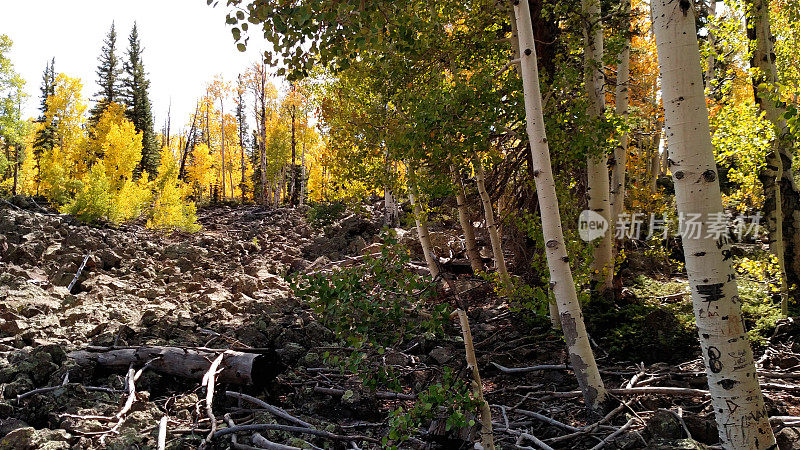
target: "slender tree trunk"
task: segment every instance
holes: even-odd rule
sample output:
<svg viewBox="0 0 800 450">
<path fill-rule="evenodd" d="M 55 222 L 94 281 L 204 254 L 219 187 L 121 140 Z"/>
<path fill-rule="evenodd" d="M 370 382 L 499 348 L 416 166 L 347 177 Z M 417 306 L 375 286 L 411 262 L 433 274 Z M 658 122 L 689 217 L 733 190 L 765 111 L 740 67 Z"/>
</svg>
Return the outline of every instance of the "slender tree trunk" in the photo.
<svg viewBox="0 0 800 450">
<path fill-rule="evenodd" d="M 768 419 L 759 385 L 752 353 L 741 313 L 741 303 L 730 258 L 730 247 L 725 234 L 718 236 L 710 235 L 706 229 L 696 233 L 682 232 L 682 243 L 711 398 L 722 446 L 727 449 L 762 449 L 775 448 L 775 439 Z M 692 4 L 677 0 L 655 0 L 652 4 L 670 155 L 678 213 L 686 218 L 695 217 L 703 224 L 725 220 L 709 125 Z"/>
<path fill-rule="evenodd" d="M 476 274 L 486 271 L 477 246 L 474 229 L 466 202 L 466 197 L 462 180 L 455 166 L 450 167 L 456 191 L 456 197 L 459 220 L 464 236 L 466 254 L 474 273 Z"/>
<path fill-rule="evenodd" d="M 617 219 L 624 209 L 626 171 L 628 144 L 628 132 L 624 129 L 620 136 L 618 144 L 614 151 L 611 179 L 610 204 L 611 208 L 610 216 L 611 222 L 610 230 L 614 230 Z M 618 56 L 617 75 L 615 90 L 615 113 L 624 120 L 628 119 L 629 85 L 630 40 L 626 35 L 623 49 Z M 630 13 L 630 0 L 623 0 L 623 11 L 626 15 Z"/>
<path fill-rule="evenodd" d="M 388 227 L 396 227 L 399 222 L 399 209 L 398 202 L 392 191 L 392 185 L 391 187 L 388 182 L 384 186 L 384 224 Z M 384 148 L 385 169 L 392 179 L 396 171 L 393 163 L 390 159 L 388 149 Z M 324 179 L 324 167 L 323 169 L 323 181 Z"/>
<path fill-rule="evenodd" d="M 20 144 L 15 144 L 15 153 L 13 171 L 13 180 L 12 195 L 17 195 L 18 177 L 18 169 L 20 164 L 19 155 Z"/>
<path fill-rule="evenodd" d="M 659 151 L 660 157 L 660 167 L 659 176 L 667 176 L 669 168 L 668 160 L 668 146 L 669 144 L 666 139 L 666 128 L 662 126 L 660 133 Z"/>
<path fill-rule="evenodd" d="M 221 148 L 222 170 L 222 197 L 224 201 L 226 194 L 226 181 L 225 179 L 226 175 L 225 152 L 225 127 L 224 107 L 223 102 L 222 95 L 220 92 L 221 119 L 221 123 L 220 125 L 221 131 Z"/>
<path fill-rule="evenodd" d="M 795 184 L 792 170 L 793 156 L 793 144 L 790 132 L 784 119 L 785 107 L 779 106 L 772 96 L 780 98 L 780 91 L 777 85 L 778 77 L 774 51 L 774 39 L 770 30 L 769 7 L 769 0 L 749 0 L 748 37 L 755 44 L 750 67 L 757 68 L 752 80 L 755 100 L 767 118 L 773 125 L 776 137 L 772 143 L 772 151 L 767 155 L 765 167 L 759 177 L 764 189 L 765 199 L 764 209 L 771 250 L 776 257 L 782 274 L 781 311 L 784 316 L 788 314 L 789 285 L 793 285 L 791 290 L 794 297 L 800 290 L 800 229 L 800 214 L 795 212 L 800 208 L 800 192 Z M 787 268 L 786 261 L 790 261 L 791 265 Z"/>
<path fill-rule="evenodd" d="M 660 140 L 660 131 L 654 131 L 652 137 L 650 161 L 650 173 L 649 186 L 651 194 L 657 194 L 657 181 L 660 174 L 660 156 L 659 152 Z"/>
<path fill-rule="evenodd" d="M 496 224 L 491 199 L 485 187 L 485 173 L 481 162 L 477 158 L 475 162 L 476 182 L 477 188 L 482 202 L 487 229 L 490 239 L 497 272 L 500 277 L 504 292 L 509 293 L 511 288 L 511 282 L 506 265 L 502 247 L 502 239 Z"/>
<path fill-rule="evenodd" d="M 589 103 L 589 113 L 598 121 L 602 119 L 604 111 L 604 94 L 603 90 L 604 78 L 602 70 L 603 42 L 603 29 L 600 17 L 600 0 L 583 0 L 583 13 L 587 22 L 584 29 L 584 60 L 585 82 Z M 588 183 L 588 207 L 605 219 L 606 223 L 611 224 L 610 189 L 607 155 L 604 150 L 602 154 L 589 156 L 587 161 Z M 596 289 L 602 293 L 607 292 L 612 286 L 614 268 L 612 246 L 613 229 L 609 228 L 594 249 L 591 267 L 593 279 L 596 283 Z"/>
<path fill-rule="evenodd" d="M 422 210 L 417 194 L 418 192 L 416 183 L 414 170 L 412 166 L 407 164 L 408 170 L 408 191 L 409 199 L 412 205 L 418 236 L 429 271 L 434 279 L 438 276 L 439 270 L 437 262 L 433 252 L 433 248 L 431 244 L 427 221 L 427 216 Z"/>
<path fill-rule="evenodd" d="M 564 241 L 559 210 L 544 123 L 535 45 L 528 1 L 522 1 L 514 6 L 521 52 L 521 66 L 528 135 L 531 148 L 535 182 L 542 220 L 542 229 L 550 278 L 550 285 L 555 297 L 571 363 L 584 397 L 587 408 L 596 414 L 604 408 L 607 394 L 592 351 L 578 300 Z"/>
<path fill-rule="evenodd" d="M 196 125 L 197 117 L 199 113 L 199 103 L 197 103 L 195 112 L 193 116 L 193 121 L 182 152 L 179 173 L 179 178 L 185 181 L 186 177 L 186 173 L 185 168 L 190 146 L 190 142 L 192 143 L 190 148 L 194 149 L 194 138 L 196 131 Z"/>
<path fill-rule="evenodd" d="M 460 308 L 456 311 L 459 318 L 463 336 L 465 347 L 467 366 L 472 372 L 472 388 L 473 394 L 479 405 L 479 416 L 481 424 L 481 445 L 484 450 L 494 450 L 495 446 L 494 441 L 490 407 L 483 394 L 483 388 L 474 349 L 473 341 L 468 317 L 466 312 Z"/>
<path fill-rule="evenodd" d="M 262 92 L 262 109 L 261 120 L 259 125 L 260 129 L 261 139 L 259 144 L 260 154 L 260 174 L 262 190 L 261 199 L 264 204 L 268 203 L 268 198 L 266 194 L 267 185 L 266 166 L 267 159 L 266 150 L 266 107 L 264 95 Z"/>
<path fill-rule="evenodd" d="M 291 116 L 292 121 L 291 126 L 291 168 L 289 193 L 290 203 L 291 206 L 295 206 L 297 202 L 297 192 L 296 186 L 297 182 L 296 153 L 296 107 L 292 105 Z"/>
</svg>

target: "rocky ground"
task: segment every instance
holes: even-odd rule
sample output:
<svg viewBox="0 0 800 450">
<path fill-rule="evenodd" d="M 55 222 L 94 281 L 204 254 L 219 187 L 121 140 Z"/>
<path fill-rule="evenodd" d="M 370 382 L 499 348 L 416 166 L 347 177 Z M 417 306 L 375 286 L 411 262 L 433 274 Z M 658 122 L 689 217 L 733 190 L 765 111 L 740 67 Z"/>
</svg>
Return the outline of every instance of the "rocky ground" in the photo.
<svg viewBox="0 0 800 450">
<path fill-rule="evenodd" d="M 166 448 L 195 448 L 203 444 L 210 427 L 201 380 L 144 369 L 136 380 L 134 392 L 126 388 L 128 371 L 77 363 L 69 352 L 84 349 L 136 348 L 144 346 L 227 349 L 258 353 L 269 363 L 251 386 L 217 385 L 212 409 L 220 420 L 226 412 L 240 424 L 291 424 L 280 417 L 221 394 L 228 389 L 263 399 L 321 431 L 315 435 L 278 430 L 262 434 L 288 448 L 379 448 L 387 427 L 387 413 L 409 399 L 374 393 L 335 369 L 325 369 L 320 354 L 336 344 L 334 336 L 292 293 L 285 275 L 312 270 L 370 251 L 378 242 L 378 220 L 351 215 L 318 231 L 306 222 L 306 209 L 264 209 L 253 206 L 220 206 L 199 211 L 202 232 L 162 234 L 132 224 L 121 228 L 93 227 L 42 208 L 28 200 L 18 198 L 0 208 L 0 449 L 158 448 L 159 422 L 166 416 Z M 499 445 L 513 448 L 519 430 L 527 430 L 556 448 L 591 448 L 614 430 L 602 427 L 581 433 L 569 428 L 586 425 L 580 398 L 555 397 L 547 392 L 575 390 L 576 385 L 570 372 L 557 369 L 505 374 L 492 362 L 507 366 L 565 363 L 561 337 L 521 320 L 492 295 L 487 285 L 474 289 L 471 316 L 476 349 L 488 399 L 493 406 Z M 635 425 L 610 441 L 607 448 L 698 448 L 717 441 L 708 403 L 702 396 L 669 397 L 646 393 L 630 399 L 627 407 L 609 420 L 607 428 L 637 417 Z M 426 375 L 448 365 L 466 374 L 460 332 L 454 323 L 446 338 L 414 345 L 393 355 L 411 369 L 406 374 L 407 395 L 414 397 Z M 676 366 L 654 364 L 647 367 L 601 359 L 608 386 L 651 385 L 704 388 L 699 360 Z M 800 362 L 792 364 L 798 327 L 793 322 L 784 324 L 775 344 L 784 350 L 763 356 L 761 363 L 770 370 L 792 372 Z M 470 448 L 464 430 L 446 433 L 433 426 L 402 446 L 409 448 Z M 774 388 L 769 394 L 771 415 L 796 415 L 793 392 Z M 212 441 L 207 448 L 253 448 L 258 442 L 251 432 L 240 434 L 237 444 L 228 436 Z M 800 448 L 798 428 L 780 425 L 782 449 Z M 454 255 L 452 240 L 444 230 L 433 233 L 438 254 Z M 528 413 L 532 410 L 558 421 L 549 422 Z M 67 290 L 82 264 L 84 268 L 71 290 Z M 404 241 L 414 247 L 413 234 L 407 234 Z M 135 370 L 153 363 L 143 361 Z"/>
</svg>

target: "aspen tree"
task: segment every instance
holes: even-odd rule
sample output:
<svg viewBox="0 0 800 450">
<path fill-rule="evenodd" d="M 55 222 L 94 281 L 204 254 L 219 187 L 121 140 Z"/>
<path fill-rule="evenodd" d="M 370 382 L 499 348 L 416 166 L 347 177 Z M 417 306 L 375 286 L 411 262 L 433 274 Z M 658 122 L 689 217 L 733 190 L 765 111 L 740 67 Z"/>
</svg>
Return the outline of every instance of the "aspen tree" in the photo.
<svg viewBox="0 0 800 450">
<path fill-rule="evenodd" d="M 497 272 L 500 277 L 504 292 L 508 293 L 511 288 L 511 281 L 508 273 L 502 248 L 502 238 L 498 230 L 490 197 L 485 186 L 485 175 L 481 160 L 476 160 L 474 165 L 475 167 L 475 176 L 477 188 L 482 202 L 487 229 L 489 236 Z"/>
<path fill-rule="evenodd" d="M 708 384 L 722 446 L 727 449 L 762 449 L 775 448 L 775 441 L 759 386 L 752 352 L 745 330 L 727 236 L 712 236 L 707 230 L 683 232 L 682 242 Z M 696 217 L 703 225 L 724 217 L 706 105 L 695 25 L 695 14 L 691 3 L 683 0 L 657 0 L 652 3 L 656 43 L 661 77 L 666 130 L 678 212 L 683 218 Z"/>
<path fill-rule="evenodd" d="M 748 35 L 753 44 L 751 67 L 757 70 L 753 76 L 754 98 L 767 119 L 773 124 L 776 136 L 772 144 L 772 150 L 766 157 L 766 165 L 761 176 L 764 187 L 767 228 L 769 232 L 770 248 L 777 259 L 781 277 L 781 312 L 784 316 L 788 315 L 788 287 L 786 265 L 786 254 L 797 265 L 797 252 L 800 247 L 800 237 L 797 232 L 798 220 L 795 216 L 792 206 L 797 206 L 797 200 L 800 196 L 791 170 L 793 157 L 788 127 L 784 117 L 785 109 L 778 106 L 775 97 L 781 97 L 777 84 L 778 76 L 774 50 L 773 38 L 770 30 L 769 7 L 769 0 L 749 0 Z M 793 267 L 793 272 L 797 274 L 797 267 Z"/>
<path fill-rule="evenodd" d="M 406 164 L 408 172 L 408 195 L 413 209 L 415 221 L 417 229 L 418 238 L 420 242 L 426 262 L 432 277 L 435 279 L 439 274 L 438 264 L 433 253 L 427 222 L 427 218 L 422 209 L 419 201 L 414 169 L 412 165 Z"/>
<path fill-rule="evenodd" d="M 523 86 L 528 138 L 530 143 L 536 189 L 542 220 L 542 229 L 551 287 L 557 303 L 560 319 L 572 366 L 585 400 L 586 407 L 595 412 L 602 410 L 606 401 L 607 394 L 589 342 L 565 246 L 557 197 L 550 159 L 549 147 L 545 131 L 535 45 L 528 1 L 514 3 L 514 10 L 519 36 L 520 61 Z"/>
<path fill-rule="evenodd" d="M 618 146 L 614 149 L 611 180 L 610 202 L 611 208 L 610 214 L 611 222 L 610 221 L 612 233 L 617 219 L 624 209 L 626 168 L 629 136 L 627 131 L 623 130 L 620 136 Z M 617 75 L 615 90 L 615 113 L 624 120 L 628 118 L 630 63 L 630 38 L 628 34 L 629 30 L 624 30 L 626 35 L 623 49 L 618 56 Z M 627 16 L 630 12 L 630 0 L 623 0 L 623 13 Z"/>
<path fill-rule="evenodd" d="M 466 204 L 466 198 L 462 181 L 460 176 L 455 167 L 451 165 L 450 167 L 456 191 L 456 198 L 459 220 L 464 236 L 466 254 L 474 273 L 479 273 L 486 270 L 481 259 L 479 251 L 477 247 L 474 228 L 470 217 L 468 208 Z"/>
<path fill-rule="evenodd" d="M 603 29 L 600 14 L 600 0 L 583 0 L 582 5 L 586 23 L 584 30 L 584 71 L 585 83 L 589 104 L 589 114 L 598 120 L 602 119 L 604 111 L 604 78 L 602 70 L 603 42 Z M 606 223 L 612 224 L 610 197 L 610 188 L 608 168 L 608 157 L 605 151 L 599 155 L 589 155 L 587 162 L 588 186 L 588 207 L 605 219 Z M 611 288 L 614 270 L 612 248 L 613 229 L 608 229 L 600 239 L 593 251 L 593 260 L 591 266 L 593 278 L 597 283 L 597 288 L 600 292 L 604 292 Z"/>
</svg>

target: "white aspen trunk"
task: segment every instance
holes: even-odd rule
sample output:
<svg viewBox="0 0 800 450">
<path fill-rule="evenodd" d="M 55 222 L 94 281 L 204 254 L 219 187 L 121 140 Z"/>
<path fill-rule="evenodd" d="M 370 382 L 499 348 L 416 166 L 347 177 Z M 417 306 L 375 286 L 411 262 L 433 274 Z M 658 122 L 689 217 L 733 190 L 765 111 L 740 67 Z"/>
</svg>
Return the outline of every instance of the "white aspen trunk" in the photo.
<svg viewBox="0 0 800 450">
<path fill-rule="evenodd" d="M 659 148 L 660 162 L 660 166 L 659 175 L 662 176 L 667 175 L 669 170 L 668 157 L 668 143 L 666 140 L 666 128 L 662 127 L 660 134 Z"/>
<path fill-rule="evenodd" d="M 650 169 L 650 174 L 649 185 L 651 194 L 657 194 L 657 182 L 660 171 L 660 162 L 659 147 L 660 137 L 658 132 L 654 132 L 651 142 Z"/>
<path fill-rule="evenodd" d="M 393 193 L 390 186 L 387 183 L 384 187 L 384 224 L 389 227 L 396 227 L 399 223 L 399 207 L 397 199 Z M 384 148 L 384 155 L 386 160 L 385 167 L 389 174 L 394 175 L 395 171 L 394 163 L 390 161 L 389 156 L 388 149 Z"/>
<path fill-rule="evenodd" d="M 552 328 L 555 330 L 560 330 L 562 329 L 558 307 L 555 297 L 550 293 L 548 293 L 548 307 L 551 323 Z"/>
<path fill-rule="evenodd" d="M 706 226 L 699 233 L 683 232 L 682 241 L 702 353 L 721 443 L 724 449 L 762 449 L 775 448 L 775 439 L 768 419 L 759 385 L 752 353 L 741 314 L 741 303 L 730 258 L 730 246 L 725 235 L 719 236 L 709 235 Z M 665 116 L 665 122 L 678 211 L 685 218 L 694 218 L 705 225 L 713 221 L 725 220 L 722 204 L 703 87 L 694 11 L 691 3 L 680 0 L 655 0 L 652 4 Z"/>
<path fill-rule="evenodd" d="M 603 117 L 604 110 L 604 94 L 603 90 L 604 78 L 602 70 L 603 42 L 603 30 L 600 18 L 600 0 L 583 0 L 582 4 L 584 16 L 587 23 L 584 29 L 584 60 L 585 82 L 589 103 L 589 113 L 599 120 Z M 602 154 L 589 156 L 587 162 L 588 188 L 588 207 L 605 219 L 606 223 L 612 224 L 610 202 L 610 187 L 608 167 L 608 156 L 604 151 Z M 593 260 L 591 265 L 592 275 L 597 284 L 596 289 L 600 292 L 608 291 L 612 286 L 614 268 L 612 246 L 613 229 L 609 227 L 605 234 L 601 237 L 593 252 Z"/>
<path fill-rule="evenodd" d="M 414 171 L 411 165 L 407 165 L 408 169 L 408 195 L 413 208 L 415 221 L 417 229 L 418 238 L 420 242 L 426 262 L 432 277 L 435 279 L 439 273 L 438 265 L 435 258 L 430 240 L 429 232 L 427 222 L 427 217 L 423 211 L 417 196 L 417 189 Z"/>
<path fill-rule="evenodd" d="M 474 349 L 473 340 L 467 314 L 462 308 L 456 310 L 460 323 L 465 346 L 466 359 L 468 368 L 472 371 L 472 392 L 479 404 L 479 416 L 481 424 L 481 444 L 483 449 L 488 450 L 494 450 L 495 446 L 493 436 L 493 431 L 490 407 L 483 394 L 483 388 Z"/>
<path fill-rule="evenodd" d="M 762 98 L 766 93 L 758 89 L 762 82 L 768 91 L 779 96 L 780 92 L 776 84 L 778 76 L 769 16 L 769 0 L 751 0 L 751 11 L 748 25 L 755 35 L 754 49 L 751 64 L 759 72 L 753 78 L 755 100 L 767 118 L 773 125 L 776 137 L 772 143 L 772 152 L 767 155 L 765 167 L 761 175 L 764 186 L 765 196 L 772 194 L 774 204 L 771 209 L 765 204 L 767 227 L 769 234 L 770 249 L 777 259 L 781 278 L 781 314 L 788 316 L 788 299 L 789 295 L 786 268 L 786 242 L 784 234 L 785 220 L 783 208 L 784 200 L 782 191 L 788 191 L 790 204 L 793 196 L 797 197 L 797 190 L 791 170 L 792 160 L 791 150 L 793 146 L 784 116 L 785 109 L 778 106 L 772 98 Z M 792 247 L 797 248 L 797 242 Z M 793 240 L 798 241 L 796 235 Z"/>
<path fill-rule="evenodd" d="M 475 274 L 486 271 L 481 258 L 477 246 L 474 229 L 466 203 L 466 198 L 463 184 L 458 172 L 452 164 L 450 168 L 456 191 L 456 197 L 459 220 L 464 236 L 466 254 L 472 269 Z"/>
<path fill-rule="evenodd" d="M 610 215 L 611 223 L 610 230 L 614 230 L 617 219 L 624 209 L 625 185 L 628 144 L 628 131 L 623 131 L 619 139 L 618 145 L 614 151 L 614 162 L 612 166 L 610 200 Z M 630 65 L 630 39 L 626 37 L 623 49 L 618 56 L 617 75 L 615 90 L 615 113 L 626 121 L 628 117 Z M 630 13 L 630 0 L 623 0 L 623 13 Z"/>
<path fill-rule="evenodd" d="M 578 300 L 564 241 L 559 210 L 544 123 L 535 46 L 528 1 L 522 1 L 514 6 L 518 29 L 521 65 L 528 135 L 531 148 L 535 182 L 542 220 L 542 229 L 550 278 L 550 285 L 555 297 L 571 363 L 584 397 L 587 409 L 596 413 L 603 409 L 607 394 L 592 351 Z"/>
<path fill-rule="evenodd" d="M 274 181 L 275 187 L 273 193 L 273 204 L 276 209 L 279 205 L 280 201 L 281 189 L 280 174 L 276 175 L 276 180 Z"/>
<path fill-rule="evenodd" d="M 220 123 L 221 131 L 221 147 L 222 169 L 222 197 L 224 201 L 226 194 L 226 181 L 225 179 L 226 175 L 225 152 L 225 133 L 224 124 L 225 126 L 224 108 L 222 94 L 220 93 L 221 119 L 221 125 Z M 230 189 L 233 189 L 232 185 Z"/>
<path fill-rule="evenodd" d="M 511 281 L 508 273 L 502 248 L 502 239 L 498 230 L 490 197 L 485 187 L 485 174 L 481 161 L 475 160 L 476 182 L 477 187 L 483 206 L 486 224 L 489 236 L 497 272 L 500 277 L 504 292 L 509 293 L 511 288 Z"/>
</svg>

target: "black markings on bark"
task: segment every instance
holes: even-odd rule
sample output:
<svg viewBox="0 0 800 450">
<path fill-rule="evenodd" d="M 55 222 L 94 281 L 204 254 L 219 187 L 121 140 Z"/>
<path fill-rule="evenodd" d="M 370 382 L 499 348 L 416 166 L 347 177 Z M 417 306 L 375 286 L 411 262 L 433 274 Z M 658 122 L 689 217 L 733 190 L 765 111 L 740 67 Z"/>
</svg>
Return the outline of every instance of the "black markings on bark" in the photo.
<svg viewBox="0 0 800 450">
<path fill-rule="evenodd" d="M 706 255 L 706 252 L 698 252 L 693 254 L 695 255 L 693 256 L 701 257 Z"/>
<path fill-rule="evenodd" d="M 526 56 L 530 56 L 532 54 L 532 50 L 528 48 L 524 52 Z"/>
<path fill-rule="evenodd" d="M 564 256 L 560 259 L 564 262 L 568 263 L 569 262 L 569 258 L 568 256 Z"/>
<path fill-rule="evenodd" d="M 715 283 L 713 284 L 697 285 L 696 289 L 698 293 L 703 299 L 703 301 L 710 303 L 724 298 L 723 287 L 725 283 Z"/>
<path fill-rule="evenodd" d="M 719 373 L 722 371 L 723 365 L 720 359 L 721 353 L 719 349 L 714 346 L 710 346 L 707 351 L 708 359 L 708 364 L 709 370 L 713 373 Z"/>
<path fill-rule="evenodd" d="M 716 180 L 716 173 L 712 170 L 710 169 L 705 171 L 702 175 L 705 181 L 708 182 L 712 182 Z"/>
<path fill-rule="evenodd" d="M 555 249 L 559 247 L 559 244 L 557 240 L 550 240 L 546 243 L 546 247 L 551 249 Z"/>
<path fill-rule="evenodd" d="M 730 379 L 722 379 L 724 380 L 720 380 L 717 384 L 719 384 L 723 389 L 727 390 L 731 390 L 735 385 L 739 383 L 740 382 Z"/>
<path fill-rule="evenodd" d="M 681 171 L 676 171 L 674 175 L 676 179 L 680 180 L 681 179 L 684 177 L 684 173 Z"/>
</svg>

